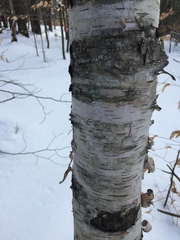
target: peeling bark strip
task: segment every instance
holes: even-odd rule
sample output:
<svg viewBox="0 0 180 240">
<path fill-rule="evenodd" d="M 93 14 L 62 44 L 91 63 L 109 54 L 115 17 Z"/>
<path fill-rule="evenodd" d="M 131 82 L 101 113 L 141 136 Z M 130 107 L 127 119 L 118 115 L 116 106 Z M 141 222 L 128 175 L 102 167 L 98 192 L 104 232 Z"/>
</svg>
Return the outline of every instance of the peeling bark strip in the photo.
<svg viewBox="0 0 180 240">
<path fill-rule="evenodd" d="M 76 147 L 74 154 L 72 173 L 72 180 L 74 227 L 74 240 L 141 240 L 141 211 L 139 207 L 141 203 L 141 183 L 143 164 L 148 151 L 147 146 L 151 114 L 157 106 L 156 101 L 156 76 L 167 64 L 167 57 L 160 42 L 157 38 L 156 31 L 159 19 L 159 0 L 79 0 L 70 0 L 70 52 L 71 60 L 69 68 L 71 83 L 69 89 L 72 93 L 72 110 L 70 114 L 70 119 L 73 126 L 73 137 Z"/>
<path fill-rule="evenodd" d="M 140 207 L 136 207 L 129 209 L 125 215 L 123 217 L 122 214 L 120 211 L 113 213 L 112 213 L 101 211 L 100 212 L 97 217 L 91 220 L 90 222 L 95 228 L 105 232 L 113 232 L 126 231 L 126 230 L 134 225 L 137 218 L 137 215 Z"/>
</svg>

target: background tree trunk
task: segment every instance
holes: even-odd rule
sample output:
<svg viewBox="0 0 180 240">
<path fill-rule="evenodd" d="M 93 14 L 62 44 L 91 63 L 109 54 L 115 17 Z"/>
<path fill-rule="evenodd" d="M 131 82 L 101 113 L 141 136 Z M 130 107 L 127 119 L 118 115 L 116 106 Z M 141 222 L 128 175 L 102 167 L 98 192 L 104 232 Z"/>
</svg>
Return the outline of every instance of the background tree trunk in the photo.
<svg viewBox="0 0 180 240">
<path fill-rule="evenodd" d="M 10 20 L 12 21 L 11 28 L 11 42 L 17 42 L 16 31 L 16 20 Z"/>
<path fill-rule="evenodd" d="M 8 10 L 7 9 L 7 1 L 6 4 L 4 0 L 0 0 L 0 26 L 4 28 L 8 28 L 8 24 L 6 15 L 7 15 Z"/>
<path fill-rule="evenodd" d="M 131 1 L 108 0 L 70 0 L 70 45 L 71 63 L 69 69 L 72 81 L 70 88 L 72 92 L 72 104 L 71 121 L 73 125 L 73 135 L 72 148 L 74 152 L 74 158 L 72 179 L 74 226 L 74 240 L 102 240 L 109 239 L 113 240 L 126 239 L 130 240 L 141 239 L 141 212 L 140 208 L 141 182 L 143 164 L 147 151 L 148 134 L 151 116 L 156 104 L 156 75 L 167 63 L 167 58 L 156 36 L 156 28 L 158 28 L 160 0 Z"/>
<path fill-rule="evenodd" d="M 36 0 L 29 0 L 29 7 L 30 17 L 32 32 L 36 34 L 41 34 L 40 22 L 39 19 L 40 19 L 39 14 L 39 10 L 37 9 L 32 8 L 31 6 L 35 4 L 36 4 Z"/>
<path fill-rule="evenodd" d="M 161 14 L 164 13 L 171 13 L 166 15 L 168 16 L 160 22 L 160 26 L 166 26 L 168 25 L 172 27 L 172 31 L 174 31 L 180 33 L 180 1 L 178 0 L 161 0 Z M 172 12 L 171 10 L 172 8 Z"/>
<path fill-rule="evenodd" d="M 28 37 L 29 37 L 28 29 L 27 28 L 27 24 L 26 26 L 28 17 L 27 15 L 28 11 L 28 4 L 27 0 L 26 1 L 22 0 L 12 0 L 13 8 L 15 16 L 17 16 L 17 22 L 18 28 L 18 32 L 22 34 L 23 36 Z"/>
</svg>

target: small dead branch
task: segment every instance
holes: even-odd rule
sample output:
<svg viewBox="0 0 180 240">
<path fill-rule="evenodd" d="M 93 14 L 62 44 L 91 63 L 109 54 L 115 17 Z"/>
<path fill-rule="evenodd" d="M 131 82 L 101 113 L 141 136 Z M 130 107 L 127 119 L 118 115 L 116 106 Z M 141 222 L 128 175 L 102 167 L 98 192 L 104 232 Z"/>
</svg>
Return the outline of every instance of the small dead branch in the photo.
<svg viewBox="0 0 180 240">
<path fill-rule="evenodd" d="M 178 63 L 180 63 L 180 61 L 179 61 L 175 59 L 172 59 Z"/>
<path fill-rule="evenodd" d="M 171 173 L 170 184 L 166 198 L 164 205 L 164 208 L 166 206 L 169 196 L 171 189 L 173 185 L 173 177 L 175 173 L 174 174 L 175 168 L 179 159 L 180 151 L 180 149 L 177 154 L 176 160 L 172 169 L 170 167 Z"/>
<path fill-rule="evenodd" d="M 172 167 L 171 169 L 169 165 L 166 166 L 169 167 L 171 171 L 171 172 L 166 171 L 162 170 L 162 172 L 169 174 L 172 174 Z M 176 175 L 178 174 L 173 173 L 173 175 L 178 179 L 176 180 L 180 181 L 180 178 Z"/>
<path fill-rule="evenodd" d="M 72 171 L 72 167 L 71 166 L 72 160 L 71 160 L 66 171 L 65 170 L 64 176 L 62 180 L 62 181 L 59 182 L 59 184 L 63 183 L 65 180 L 68 174 L 68 173 Z"/>
<path fill-rule="evenodd" d="M 174 217 L 180 218 L 180 215 L 179 214 L 175 214 L 170 212 L 162 211 L 164 210 L 157 209 L 158 211 L 167 215 Z"/>
<path fill-rule="evenodd" d="M 39 149 L 37 150 L 27 151 L 27 143 L 24 137 L 24 134 L 23 136 L 24 148 L 23 146 L 22 150 L 15 152 L 7 151 L 3 151 L 5 150 L 0 149 L 0 157 L 1 155 L 18 156 L 28 156 L 26 155 L 34 156 L 37 160 L 38 163 L 38 159 L 44 159 L 52 162 L 55 164 L 60 165 L 62 165 L 53 160 L 53 157 L 56 156 L 61 158 L 64 157 L 60 155 L 59 152 L 65 149 L 69 149 L 69 146 L 64 147 L 60 148 L 55 148 L 51 147 L 52 143 L 62 134 L 57 134 L 59 135 L 54 135 L 54 136 L 45 148 Z"/>
<path fill-rule="evenodd" d="M 168 72 L 164 70 L 161 71 L 160 72 L 159 70 L 158 75 L 162 74 L 166 74 L 170 76 L 172 79 L 172 80 L 176 81 L 176 79 L 173 75 Z"/>
<path fill-rule="evenodd" d="M 43 149 L 32 151 L 27 151 L 27 152 L 23 150 L 24 151 L 16 152 L 9 152 L 1 150 L 0 149 L 0 154 L 15 156 L 20 155 L 33 155 L 40 158 L 43 156 L 37 154 L 44 153 L 52 152 L 54 153 L 58 155 L 59 155 L 58 152 L 59 151 L 69 148 L 67 145 L 67 147 L 59 148 L 53 148 L 51 149 L 47 147 Z M 49 159 L 48 157 L 45 159 Z M 44 156 L 43 158 L 45 158 Z"/>
<path fill-rule="evenodd" d="M 13 81 L 4 80 L 0 80 L 0 84 L 1 90 L 0 88 L 0 93 L 4 94 L 4 99 L 0 100 L 0 103 L 4 103 L 17 99 L 28 98 L 30 97 L 35 99 L 40 106 L 42 110 L 43 114 L 43 120 L 39 123 L 42 124 L 46 119 L 46 115 L 50 113 L 48 112 L 46 112 L 45 107 L 42 102 L 42 100 L 49 100 L 60 103 L 70 103 L 70 101 L 61 100 L 64 94 L 58 99 L 52 98 L 54 97 L 42 96 L 38 95 L 38 93 L 40 93 L 42 89 L 39 90 L 35 88 L 32 90 L 27 89 L 31 87 L 35 87 L 32 85 L 24 85 L 20 83 Z M 17 90 L 19 91 L 9 90 L 10 89 L 8 88 L 12 86 L 14 86 L 19 89 Z"/>
<path fill-rule="evenodd" d="M 4 55 L 4 53 L 8 50 L 3 51 L 5 52 L 0 53 L 0 61 L 6 62 L 9 63 L 9 61 Z"/>
<path fill-rule="evenodd" d="M 179 182 L 180 180 L 180 179 L 174 172 L 172 168 L 168 165 L 167 166 L 171 171 L 171 175 L 172 173 L 174 177 L 175 176 L 178 180 Z"/>
<path fill-rule="evenodd" d="M 70 162 L 67 169 L 64 174 L 62 181 L 59 182 L 59 184 L 63 183 L 67 177 L 70 171 L 71 173 L 72 169 L 71 165 L 73 161 L 74 157 L 74 154 L 76 147 L 74 140 L 71 141 L 71 146 L 72 150 L 71 150 L 69 155 L 70 161 Z"/>
</svg>

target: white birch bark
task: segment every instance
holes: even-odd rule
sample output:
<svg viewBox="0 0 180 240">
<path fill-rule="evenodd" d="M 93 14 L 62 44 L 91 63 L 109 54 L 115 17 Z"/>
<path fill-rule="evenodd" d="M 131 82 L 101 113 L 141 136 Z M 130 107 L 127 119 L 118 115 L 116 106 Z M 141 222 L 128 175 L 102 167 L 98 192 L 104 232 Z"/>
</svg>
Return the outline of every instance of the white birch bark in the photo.
<svg viewBox="0 0 180 240">
<path fill-rule="evenodd" d="M 108 239 L 115 240 L 129 240 L 142 239 L 141 228 L 141 212 L 140 208 L 141 182 L 144 159 L 147 153 L 148 134 L 151 116 L 154 109 L 156 98 L 156 75 L 167 63 L 167 59 L 160 43 L 156 37 L 156 30 L 158 26 L 159 12 L 159 0 L 124 1 L 116 0 L 81 0 L 70 0 L 70 44 L 71 63 L 69 69 L 72 80 L 71 88 L 72 94 L 72 104 L 71 121 L 73 125 L 74 157 L 72 181 L 74 226 L 74 240 L 104 240 Z"/>
</svg>

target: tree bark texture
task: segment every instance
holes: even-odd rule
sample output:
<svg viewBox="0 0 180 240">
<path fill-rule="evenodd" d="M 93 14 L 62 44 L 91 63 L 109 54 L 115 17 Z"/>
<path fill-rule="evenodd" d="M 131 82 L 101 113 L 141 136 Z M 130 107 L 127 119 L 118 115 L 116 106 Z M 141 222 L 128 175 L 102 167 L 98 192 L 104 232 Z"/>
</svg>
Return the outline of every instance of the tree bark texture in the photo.
<svg viewBox="0 0 180 240">
<path fill-rule="evenodd" d="M 140 204 L 142 169 L 147 150 L 148 134 L 151 116 L 156 104 L 156 74 L 167 65 L 167 58 L 164 52 L 163 47 L 156 37 L 156 28 L 158 27 L 160 0 L 123 0 L 70 0 L 69 4 L 70 12 L 70 48 L 71 60 L 69 71 L 72 80 L 70 88 L 72 92 L 72 110 L 70 115 L 73 128 L 73 145 L 74 157 L 72 179 L 74 226 L 74 240 L 104 240 L 108 239 L 119 240 L 141 240 L 141 213 Z"/>
</svg>

